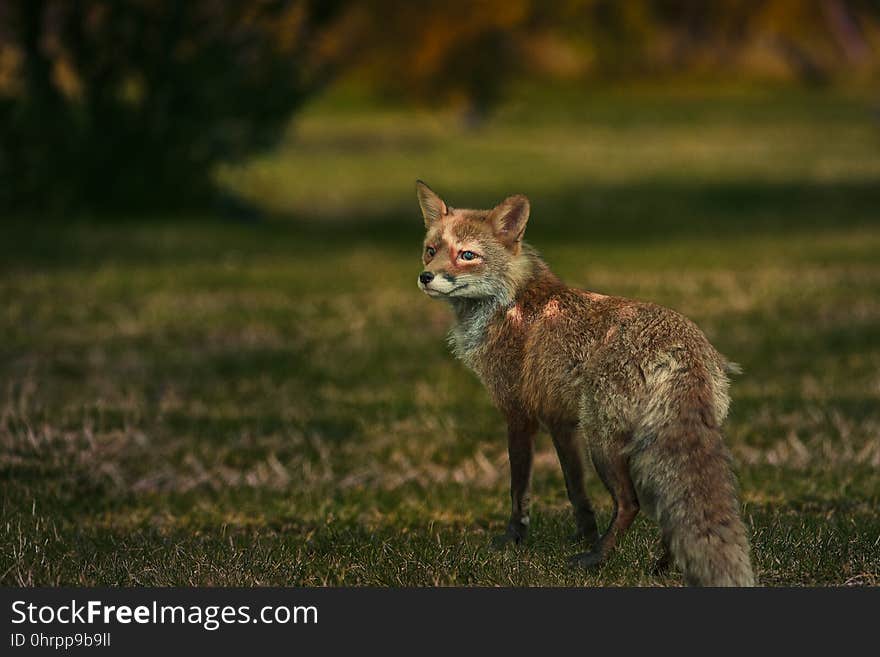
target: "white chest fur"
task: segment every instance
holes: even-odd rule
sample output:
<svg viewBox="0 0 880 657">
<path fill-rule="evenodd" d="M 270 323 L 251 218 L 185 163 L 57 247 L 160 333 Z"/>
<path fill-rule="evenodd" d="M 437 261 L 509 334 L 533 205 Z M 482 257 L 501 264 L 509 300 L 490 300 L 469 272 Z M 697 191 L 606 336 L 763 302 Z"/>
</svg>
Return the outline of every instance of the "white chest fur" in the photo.
<svg viewBox="0 0 880 657">
<path fill-rule="evenodd" d="M 455 308 L 458 321 L 449 333 L 448 341 L 455 356 L 474 370 L 475 358 L 484 344 L 489 324 L 494 320 L 503 307 L 496 299 L 483 301 L 475 301 L 469 300 L 465 303 L 458 304 Z"/>
</svg>

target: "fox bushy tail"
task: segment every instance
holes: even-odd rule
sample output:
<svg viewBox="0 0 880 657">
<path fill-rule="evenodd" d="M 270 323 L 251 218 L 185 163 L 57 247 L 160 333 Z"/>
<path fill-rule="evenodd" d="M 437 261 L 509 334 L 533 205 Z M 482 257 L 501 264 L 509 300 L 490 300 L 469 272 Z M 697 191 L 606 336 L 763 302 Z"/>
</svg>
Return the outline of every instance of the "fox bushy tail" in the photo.
<svg viewBox="0 0 880 657">
<path fill-rule="evenodd" d="M 630 467 L 638 490 L 644 493 L 661 528 L 664 542 L 676 566 L 683 572 L 686 584 L 696 586 L 754 586 L 755 580 L 750 560 L 747 532 L 740 516 L 736 481 L 732 472 L 729 454 L 723 442 L 720 429 L 701 412 L 684 412 L 667 424 L 655 428 L 654 435 L 630 456 Z"/>
</svg>

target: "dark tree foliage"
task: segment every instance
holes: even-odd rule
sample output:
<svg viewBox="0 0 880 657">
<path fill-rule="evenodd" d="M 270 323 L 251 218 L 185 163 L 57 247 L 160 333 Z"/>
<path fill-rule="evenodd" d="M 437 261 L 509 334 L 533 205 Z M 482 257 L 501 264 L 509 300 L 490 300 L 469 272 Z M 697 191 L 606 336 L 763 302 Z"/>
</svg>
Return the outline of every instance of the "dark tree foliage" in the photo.
<svg viewBox="0 0 880 657">
<path fill-rule="evenodd" d="M 209 191 L 213 163 L 240 157 L 273 143 L 293 111 L 329 77 L 332 57 L 321 57 L 324 30 L 337 16 L 337 4 L 323 0 L 311 2 L 242 2 L 211 0 L 4 0 L 0 13 L 0 41 L 14 56 L 10 83 L 0 101 L 0 204 L 5 207 L 152 207 L 201 201 Z"/>
<path fill-rule="evenodd" d="M 351 4 L 367 7 L 365 29 L 358 35 L 363 50 L 362 75 L 384 92 L 430 105 L 457 103 L 470 116 L 485 116 L 496 106 L 510 80 L 525 76 L 612 80 L 708 73 L 713 79 L 734 74 L 763 74 L 761 70 L 788 69 L 790 79 L 808 84 L 827 81 L 838 75 L 876 70 L 880 56 L 871 38 L 880 24 L 880 3 L 870 0 L 656 0 L 484 0 L 475 3 L 469 0 L 360 0 Z"/>
</svg>

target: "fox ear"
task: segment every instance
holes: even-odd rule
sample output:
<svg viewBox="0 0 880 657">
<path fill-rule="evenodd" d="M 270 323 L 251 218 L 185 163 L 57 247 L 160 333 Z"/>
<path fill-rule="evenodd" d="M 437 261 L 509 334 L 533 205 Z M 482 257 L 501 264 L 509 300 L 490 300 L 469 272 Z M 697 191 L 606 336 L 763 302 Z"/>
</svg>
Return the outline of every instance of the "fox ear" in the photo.
<svg viewBox="0 0 880 657">
<path fill-rule="evenodd" d="M 530 206 L 528 198 L 523 195 L 514 195 L 506 199 L 492 210 L 488 216 L 488 220 L 495 233 L 509 250 L 518 253 L 530 212 Z"/>
<path fill-rule="evenodd" d="M 423 216 L 426 228 L 431 226 L 434 223 L 449 213 L 448 205 L 421 180 L 416 180 L 416 187 L 417 195 Z"/>
</svg>

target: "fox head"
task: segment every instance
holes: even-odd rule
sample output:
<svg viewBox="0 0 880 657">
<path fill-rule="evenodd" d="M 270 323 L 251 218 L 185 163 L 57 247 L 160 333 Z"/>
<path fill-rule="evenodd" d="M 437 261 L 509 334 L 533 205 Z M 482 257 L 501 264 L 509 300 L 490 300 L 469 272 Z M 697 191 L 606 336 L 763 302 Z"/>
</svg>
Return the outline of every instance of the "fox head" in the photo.
<svg viewBox="0 0 880 657">
<path fill-rule="evenodd" d="M 422 181 L 417 181 L 416 188 L 426 230 L 422 254 L 423 269 L 418 278 L 419 288 L 433 298 L 452 298 L 481 299 L 511 297 L 528 264 L 523 251 L 523 237 L 530 210 L 529 200 L 523 195 L 510 196 L 491 210 L 476 210 L 452 208 Z"/>
</svg>

